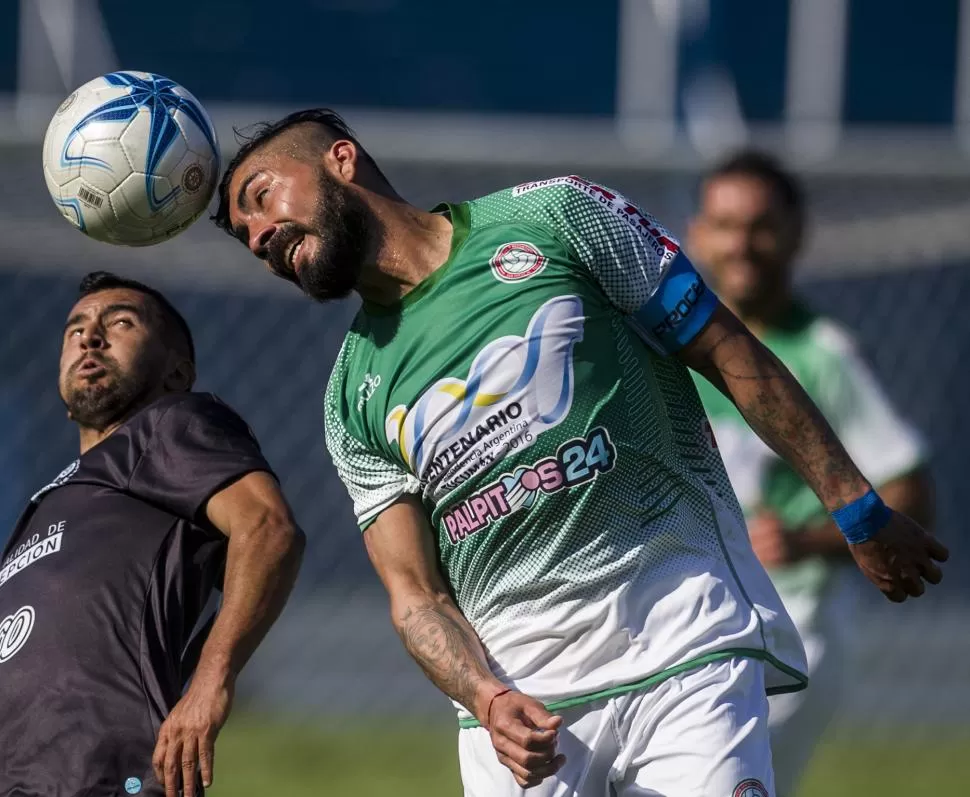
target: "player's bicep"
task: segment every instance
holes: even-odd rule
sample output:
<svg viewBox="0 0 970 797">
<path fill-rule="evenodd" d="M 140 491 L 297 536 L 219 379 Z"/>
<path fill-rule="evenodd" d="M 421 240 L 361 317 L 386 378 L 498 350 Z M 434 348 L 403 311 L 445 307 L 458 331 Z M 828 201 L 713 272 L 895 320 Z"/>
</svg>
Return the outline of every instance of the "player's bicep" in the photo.
<svg viewBox="0 0 970 797">
<path fill-rule="evenodd" d="M 231 537 L 234 533 L 259 529 L 295 531 L 296 525 L 289 507 L 276 480 L 269 472 L 256 471 L 247 474 L 215 493 L 205 505 L 206 516 L 213 525 L 227 537 Z"/>
<path fill-rule="evenodd" d="M 676 356 L 683 364 L 702 375 L 729 398 L 733 399 L 726 383 L 731 373 L 730 363 L 750 360 L 753 350 L 761 350 L 761 345 L 733 313 L 717 300 L 704 324 L 677 352 Z"/>
<path fill-rule="evenodd" d="M 678 253 L 660 279 L 654 293 L 632 315 L 635 327 L 646 340 L 665 354 L 675 354 L 694 341 L 709 325 L 720 304 L 713 292 L 709 290 L 689 259 L 682 253 Z"/>
<path fill-rule="evenodd" d="M 405 496 L 382 511 L 364 532 L 363 537 L 368 555 L 377 573 L 392 599 L 415 594 L 442 594 L 448 592 L 440 573 L 434 541 L 434 534 L 423 508 L 418 500 L 410 496 Z"/>
</svg>

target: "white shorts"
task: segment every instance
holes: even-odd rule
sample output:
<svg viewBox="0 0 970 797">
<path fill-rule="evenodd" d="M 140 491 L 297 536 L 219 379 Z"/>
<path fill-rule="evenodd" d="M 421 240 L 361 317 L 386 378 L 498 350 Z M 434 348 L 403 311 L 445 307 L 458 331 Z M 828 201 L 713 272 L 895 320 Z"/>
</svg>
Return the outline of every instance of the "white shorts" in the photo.
<svg viewBox="0 0 970 797">
<path fill-rule="evenodd" d="M 518 786 L 509 770 L 498 761 L 488 732 L 481 727 L 459 731 L 459 759 L 465 797 L 662 797 L 775 797 L 767 720 L 768 706 L 764 684 L 764 665 L 758 660 L 737 658 L 713 662 L 670 678 L 651 689 L 603 699 L 561 711 L 564 722 L 560 732 L 558 751 L 568 758 L 560 773 L 527 791 Z"/>
</svg>

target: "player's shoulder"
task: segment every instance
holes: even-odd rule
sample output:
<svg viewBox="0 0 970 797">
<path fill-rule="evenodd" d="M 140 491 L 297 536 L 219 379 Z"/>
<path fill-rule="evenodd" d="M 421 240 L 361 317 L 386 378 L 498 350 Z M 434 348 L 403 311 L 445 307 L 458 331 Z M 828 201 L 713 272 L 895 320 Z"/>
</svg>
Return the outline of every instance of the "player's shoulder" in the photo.
<svg viewBox="0 0 970 797">
<path fill-rule="evenodd" d="M 545 204 L 559 205 L 577 202 L 581 204 L 590 200 L 604 204 L 623 197 L 619 191 L 582 175 L 572 174 L 554 177 L 538 179 L 517 184 L 472 201 L 474 202 L 507 201 L 540 205 Z"/>
<path fill-rule="evenodd" d="M 324 397 L 324 425 L 328 435 L 332 428 L 346 423 L 350 415 L 351 395 L 370 373 L 367 373 L 366 352 L 368 341 L 365 316 L 362 311 L 356 318 L 344 338 L 329 377 Z"/>
<path fill-rule="evenodd" d="M 183 427 L 189 420 L 196 419 L 212 425 L 237 428 L 255 439 L 253 432 L 241 415 L 222 398 L 211 392 L 186 391 L 169 393 L 163 396 L 150 405 L 142 415 L 141 422 L 156 432 L 169 428 Z"/>
<path fill-rule="evenodd" d="M 366 348 L 367 335 L 366 328 L 366 318 L 363 312 L 359 312 L 345 336 L 339 349 L 328 379 L 326 394 L 328 402 L 341 392 L 357 366 L 361 347 Z"/>
<path fill-rule="evenodd" d="M 626 199 L 617 191 L 580 175 L 566 175 L 557 177 L 539 179 L 518 184 L 469 201 L 469 205 L 473 223 L 484 224 L 513 220 L 543 222 L 598 210 L 610 212 L 615 204 L 626 203 Z"/>
</svg>

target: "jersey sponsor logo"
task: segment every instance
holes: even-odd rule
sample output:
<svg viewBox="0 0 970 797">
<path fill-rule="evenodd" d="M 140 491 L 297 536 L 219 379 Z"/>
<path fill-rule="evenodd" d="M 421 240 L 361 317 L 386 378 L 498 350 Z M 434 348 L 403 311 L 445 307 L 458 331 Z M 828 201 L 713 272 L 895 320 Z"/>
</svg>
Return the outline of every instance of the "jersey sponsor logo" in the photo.
<svg viewBox="0 0 970 797">
<path fill-rule="evenodd" d="M 31 497 L 30 501 L 34 503 L 43 495 L 47 492 L 60 486 L 70 479 L 79 469 L 80 462 L 78 458 L 58 474 L 53 481 L 39 490 Z"/>
<path fill-rule="evenodd" d="M 366 373 L 362 382 L 357 389 L 359 395 L 357 403 L 357 408 L 358 412 L 362 411 L 364 405 L 374 394 L 376 390 L 380 385 L 382 380 L 380 375 L 373 375 Z"/>
<path fill-rule="evenodd" d="M 44 557 L 60 551 L 65 525 L 65 520 L 49 526 L 47 536 L 41 539 L 40 534 L 36 533 L 18 547 L 3 563 L 0 573 L 0 587 L 12 577 Z"/>
<path fill-rule="evenodd" d="M 585 437 L 571 439 L 559 447 L 555 456 L 542 459 L 527 467 L 520 467 L 500 477 L 444 513 L 442 517 L 451 543 L 456 544 L 486 527 L 520 509 L 531 509 L 540 494 L 550 494 L 584 484 L 613 469 L 616 461 L 616 449 L 604 427 L 596 427 Z"/>
<path fill-rule="evenodd" d="M 541 272 L 545 267 L 547 259 L 536 246 L 530 243 L 520 241 L 507 243 L 499 246 L 490 261 L 493 274 L 497 279 L 503 282 L 512 283 L 524 281 Z"/>
<path fill-rule="evenodd" d="M 524 336 L 506 335 L 487 344 L 473 360 L 466 379 L 448 378 L 438 380 L 421 394 L 411 406 L 396 405 L 385 418 L 386 439 L 400 450 L 401 456 L 425 487 L 431 486 L 438 498 L 504 457 L 509 451 L 527 449 L 539 434 L 559 424 L 569 413 L 574 393 L 573 348 L 583 338 L 584 320 L 582 299 L 571 295 L 552 298 L 539 307 L 532 317 Z"/>
<path fill-rule="evenodd" d="M 760 780 L 752 778 L 741 781 L 735 788 L 731 797 L 769 797 L 769 792 Z"/>
<path fill-rule="evenodd" d="M 633 203 L 620 194 L 576 175 L 571 175 L 556 178 L 521 184 L 512 189 L 512 197 L 518 197 L 545 188 L 563 185 L 582 192 L 594 199 L 630 226 L 662 261 L 670 261 L 680 250 L 679 243 L 670 236 L 654 217 L 642 211 Z"/>
<path fill-rule="evenodd" d="M 34 609 L 30 606 L 24 606 L 13 614 L 0 619 L 0 664 L 7 662 L 23 648 L 34 627 L 35 615 Z"/>
</svg>

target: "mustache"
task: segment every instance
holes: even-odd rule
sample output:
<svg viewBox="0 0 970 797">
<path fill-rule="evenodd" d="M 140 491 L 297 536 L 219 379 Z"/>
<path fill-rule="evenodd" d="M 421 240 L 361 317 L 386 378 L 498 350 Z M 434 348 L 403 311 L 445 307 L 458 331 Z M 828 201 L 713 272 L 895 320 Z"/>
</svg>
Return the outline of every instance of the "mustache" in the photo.
<svg viewBox="0 0 970 797">
<path fill-rule="evenodd" d="M 288 222 L 281 225 L 274 233 L 267 245 L 267 261 L 275 274 L 292 282 L 297 283 L 297 276 L 287 260 L 287 254 L 290 248 L 301 235 L 306 235 L 307 231 L 303 226 L 294 222 Z"/>
</svg>

